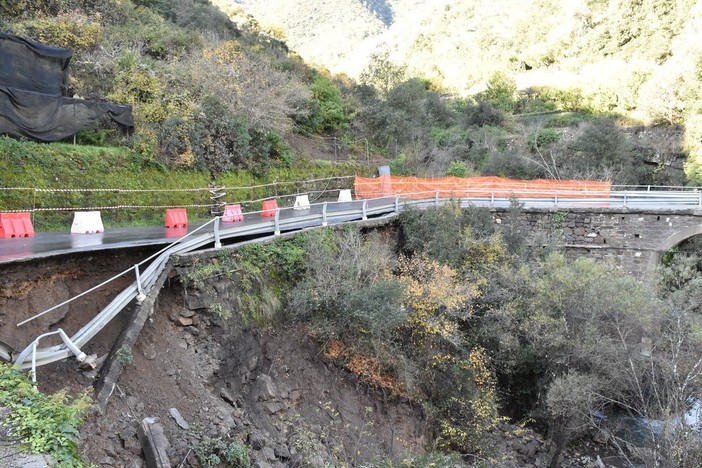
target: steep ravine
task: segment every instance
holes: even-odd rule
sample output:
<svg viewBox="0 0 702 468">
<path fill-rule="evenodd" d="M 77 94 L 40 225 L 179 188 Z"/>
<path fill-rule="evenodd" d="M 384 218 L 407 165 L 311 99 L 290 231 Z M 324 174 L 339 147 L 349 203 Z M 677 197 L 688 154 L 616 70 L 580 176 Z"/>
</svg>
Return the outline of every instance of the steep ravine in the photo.
<svg viewBox="0 0 702 468">
<path fill-rule="evenodd" d="M 250 446 L 256 466 L 352 466 L 375 459 L 400 459 L 422 449 L 428 439 L 423 416 L 419 407 L 406 399 L 387 398 L 359 383 L 353 374 L 338 367 L 323 355 L 304 327 L 260 329 L 243 324 L 236 315 L 225 322 L 202 306 L 214 298 L 222 303 L 230 300 L 237 291 L 226 281 L 207 286 L 207 291 L 185 290 L 174 277 L 161 293 L 157 310 L 143 331 L 103 416 L 92 418 L 82 429 L 82 446 L 88 459 L 102 466 L 141 466 L 140 447 L 136 435 L 136 424 L 145 417 L 159 417 L 171 444 L 171 462 L 175 467 L 184 460 L 189 450 L 208 438 L 236 439 Z M 168 411 L 176 407 L 187 423 L 187 428 L 178 425 Z M 197 466 L 191 450 L 184 466 Z"/>
<path fill-rule="evenodd" d="M 254 467 L 276 467 L 368 466 L 373 460 L 403 460 L 432 448 L 433 439 L 420 403 L 367 384 L 324 351 L 326 345 L 315 340 L 315 331 L 304 324 L 276 324 L 265 329 L 242 321 L 236 309 L 238 289 L 236 279 L 207 281 L 200 290 L 183 286 L 180 275 L 190 262 L 209 262 L 207 253 L 178 258 L 173 272 L 160 292 L 155 310 L 142 331 L 133 350 L 124 352 L 125 368 L 103 414 L 92 413 L 81 428 L 80 448 L 85 460 L 99 466 L 146 467 L 136 429 L 140 421 L 148 417 L 159 418 L 170 446 L 167 452 L 172 466 L 199 467 L 194 452 L 208 453 L 204 446 L 210 440 L 249 446 Z M 40 286 L 68 271 L 81 272 L 76 278 L 52 282 L 71 288 L 78 287 L 73 280 L 92 285 L 88 275 L 134 261 L 140 253 L 102 254 L 59 261 L 34 262 L 10 268 L 0 283 L 5 290 L 14 289 L 21 279 L 34 287 L 11 300 L 31 300 L 34 294 L 47 294 Z M 506 466 L 545 466 L 547 445 L 533 431 L 504 424 L 504 436 L 497 450 Z M 39 385 L 42 391 L 54 391 L 65 386 L 75 392 L 94 383 L 95 372 L 80 371 L 74 359 L 38 369 Z M 122 323 L 119 319 L 86 350 L 102 356 L 109 350 Z M 593 466 L 593 457 L 570 453 L 567 466 Z M 233 314 L 226 321 L 212 304 L 220 304 Z M 77 309 L 68 314 L 74 320 L 91 316 L 90 308 L 80 314 Z M 104 301 L 117 292 L 104 290 L 99 301 Z M 172 417 L 174 407 L 182 419 Z M 6 294 L 4 305 L 14 294 Z M 33 331 L 42 332 L 36 323 Z"/>
</svg>

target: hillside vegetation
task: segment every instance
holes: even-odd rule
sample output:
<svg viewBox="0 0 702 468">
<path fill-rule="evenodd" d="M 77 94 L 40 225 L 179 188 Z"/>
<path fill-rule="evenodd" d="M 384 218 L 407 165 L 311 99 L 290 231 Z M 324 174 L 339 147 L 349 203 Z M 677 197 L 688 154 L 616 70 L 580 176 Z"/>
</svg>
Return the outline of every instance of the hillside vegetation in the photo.
<svg viewBox="0 0 702 468">
<path fill-rule="evenodd" d="M 134 135 L 121 135 L 113 128 L 89 128 L 75 136 L 76 143 L 41 144 L 0 137 L 0 208 L 27 210 L 125 205 L 109 215 L 108 223 L 156 221 L 164 205 L 207 204 L 208 191 L 174 191 L 225 185 L 231 201 L 258 199 L 288 191 L 310 191 L 316 187 L 288 183 L 293 180 L 373 172 L 372 163 L 388 163 L 395 174 L 431 176 L 497 175 L 518 178 L 588 178 L 624 185 L 702 183 L 702 53 L 697 43 L 702 7 L 691 0 L 555 1 L 344 0 L 232 2 L 199 0 L 22 0 L 0 3 L 0 28 L 75 52 L 68 94 L 132 104 L 137 125 Z M 702 264 L 693 241 L 667 253 L 656 288 L 648 288 L 607 266 L 585 259 L 568 260 L 558 248 L 565 213 L 552 213 L 552 231 L 544 249 L 530 250 L 519 224 L 521 205 L 515 200 L 498 226 L 489 210 L 455 205 L 402 213 L 397 222 L 373 233 L 345 227 L 312 232 L 263 245 L 249 244 L 236 253 L 224 248 L 210 261 L 195 261 L 180 273 L 184 296 L 178 293 L 172 320 L 179 318 L 189 290 L 215 290 L 194 307 L 220 325 L 234 317 L 251 327 L 298 327 L 315 342 L 314 359 L 349 370 L 356 390 L 378 390 L 383 399 L 398 399 L 420 409 L 432 433 L 426 454 L 439 462 L 381 459 L 368 466 L 518 466 L 528 462 L 559 467 L 572 445 L 595 441 L 618 458 L 612 463 L 699 467 L 702 449 L 696 428 L 680 421 L 702 394 L 699 279 Z M 313 434 L 292 434 L 316 439 L 298 459 L 319 460 L 316 442 L 329 446 L 328 457 L 315 465 L 350 466 L 360 453 L 353 447 L 336 450 L 334 437 L 320 428 Z M 236 448 L 246 454 L 255 448 L 244 424 L 233 424 L 220 437 L 237 430 Z M 39 229 L 67 222 L 68 211 L 34 212 Z M 206 334 L 191 312 L 186 332 L 177 344 Z M 641 441 L 624 432 L 623 420 L 645 426 Z M 535 436 L 516 425 L 529 423 L 548 443 L 530 440 L 532 452 L 520 442 Z M 314 68 L 297 55 L 324 48 Z M 120 450 L 131 451 L 120 432 L 105 431 Z M 215 466 L 226 445 L 215 445 L 210 453 Z M 248 375 L 257 366 L 235 358 Z M 179 463 L 193 450 L 180 444 Z M 337 421 L 320 400 L 317 411 Z M 335 64 L 354 64 L 345 76 Z M 270 449 L 276 459 L 294 455 Z M 200 385 L 206 380 L 199 371 L 192 379 Z M 270 181 L 268 188 L 242 188 Z M 363 427 L 352 436 L 360 444 Z M 198 394 L 187 398 L 205 404 Z M 334 161 L 313 161 L 315 155 Z"/>
<path fill-rule="evenodd" d="M 557 107 L 623 115 L 643 123 L 680 124 L 686 126 L 685 145 L 691 156 L 687 172 L 694 181 L 698 180 L 698 160 L 702 155 L 702 53 L 698 39 L 702 30 L 702 5 L 692 0 L 639 0 L 613 1 L 583 0 L 564 2 L 554 0 L 484 1 L 387 0 L 383 2 L 361 2 L 357 0 L 326 0 L 312 4 L 303 2 L 289 10 L 278 0 L 248 1 L 215 0 L 226 10 L 250 13 L 261 25 L 283 37 L 304 59 L 358 79 L 382 56 L 405 69 L 406 76 L 423 77 L 437 87 L 465 97 L 486 89 L 497 74 L 509 77 L 525 95 L 538 98 L 559 96 Z M 377 3 L 390 10 L 392 22 L 386 25 L 379 19 Z M 334 43 L 333 52 L 326 46 Z"/>
<path fill-rule="evenodd" d="M 433 436 L 425 449 L 451 454 L 457 458 L 433 464 L 386 460 L 378 464 L 361 464 L 344 449 L 331 450 L 327 466 L 506 466 L 634 466 L 697 467 L 702 459 L 699 422 L 689 409 L 698 404 L 702 380 L 700 350 L 702 346 L 698 294 L 700 258 L 693 241 L 668 254 L 660 273 L 657 288 L 642 284 L 607 265 L 585 258 L 567 261 L 564 250 L 557 247 L 563 213 L 552 213 L 553 229 L 548 249 L 531 249 L 521 229 L 521 207 L 515 202 L 496 226 L 489 209 L 454 205 L 403 212 L 392 229 L 362 231 L 351 226 L 303 233 L 293 238 L 255 245 L 192 264 L 182 273 L 186 289 L 198 297 L 211 297 L 211 307 L 222 318 L 280 330 L 299 327 L 317 342 L 320 354 L 347 369 L 369 388 L 381 389 L 385 399 L 408 400 L 421 409 Z M 514 441 L 529 432 L 505 418 L 538 429 L 547 441 L 539 455 Z M 339 440 L 321 436 L 317 455 Z M 237 300 L 216 291 L 227 289 L 241 291 Z M 213 281 L 222 281 L 231 287 L 213 286 Z"/>
<path fill-rule="evenodd" d="M 472 84 L 487 78 L 487 88 L 472 97 L 447 97 L 451 84 L 423 73 L 435 66 L 398 62 L 395 50 L 375 50 L 359 75 L 360 82 L 309 67 L 282 39 L 286 36 L 229 5 L 220 10 L 203 0 L 158 1 L 64 0 L 57 2 L 20 2 L 0 9 L 0 24 L 6 30 L 53 45 L 74 49 L 69 94 L 103 98 L 133 105 L 137 132 L 127 139 L 110 129 L 93 129 L 79 133 L 78 142 L 96 145 L 119 145 L 129 148 L 149 165 L 175 171 L 205 171 L 214 182 L 224 173 L 244 171 L 261 177 L 275 170 L 295 167 L 305 156 L 288 145 L 293 133 L 304 138 L 332 137 L 334 154 L 367 163 L 387 158 L 395 173 L 433 176 L 491 174 L 521 178 L 543 177 L 608 179 L 619 184 L 682 184 L 685 180 L 680 168 L 687 151 L 691 156 L 686 167 L 690 183 L 698 183 L 693 91 L 697 88 L 697 75 L 686 75 L 685 84 L 675 88 L 684 104 L 662 127 L 634 126 L 626 111 L 634 109 L 635 100 L 610 93 L 588 94 L 585 89 L 542 87 L 519 92 L 515 75 L 523 63 L 534 71 L 545 66 L 524 51 L 530 41 L 514 32 L 510 43 L 498 38 L 478 50 L 456 41 L 451 53 L 453 69 L 467 78 L 461 67 L 470 62 Z M 329 19 L 333 6 L 351 26 L 357 18 L 366 18 L 365 28 L 393 28 L 414 18 L 463 24 L 450 30 L 473 34 L 465 25 L 470 8 L 485 34 L 502 30 L 490 21 L 516 22 L 515 9 L 492 15 L 501 4 L 487 6 L 465 1 L 456 6 L 431 2 L 397 3 L 369 2 L 342 9 L 339 2 L 321 2 L 315 11 L 315 25 L 332 25 L 336 33 L 346 30 Z M 679 4 L 674 11 L 681 22 L 671 26 L 670 39 L 659 39 L 673 48 L 681 31 L 693 28 L 696 9 Z M 587 46 L 558 43 L 560 48 L 551 54 L 559 64 L 577 63 Z M 287 6 L 268 9 L 272 12 L 292 12 L 309 31 L 305 5 Z M 320 32 L 316 45 L 334 43 L 332 50 L 358 41 L 350 39 L 338 42 Z M 521 20 L 548 18 L 534 5 Z M 651 27 L 633 37 L 640 44 L 651 38 Z M 650 52 L 649 48 L 633 48 L 625 60 Z M 411 30 L 432 36 L 432 27 L 419 24 Z M 438 27 L 435 39 L 451 36 Z M 610 46 L 612 58 L 624 53 Z M 442 54 L 432 48 L 431 56 L 439 60 Z M 354 34 L 366 35 L 363 29 L 352 27 Z M 564 68 L 553 61 L 547 69 Z"/>
</svg>

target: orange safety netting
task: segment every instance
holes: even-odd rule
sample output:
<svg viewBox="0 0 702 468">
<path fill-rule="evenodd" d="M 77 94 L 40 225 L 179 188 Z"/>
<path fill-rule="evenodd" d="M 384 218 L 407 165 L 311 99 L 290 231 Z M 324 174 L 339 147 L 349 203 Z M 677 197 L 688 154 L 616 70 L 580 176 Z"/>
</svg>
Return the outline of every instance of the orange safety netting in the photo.
<svg viewBox="0 0 702 468">
<path fill-rule="evenodd" d="M 548 180 L 544 179 L 530 180 L 518 180 L 492 176 L 463 178 L 456 177 L 430 178 L 407 177 L 388 175 L 375 178 L 356 177 L 354 184 L 355 192 L 357 199 L 367 199 L 388 196 L 400 195 L 404 198 L 431 198 L 437 196 L 444 198 L 449 197 L 489 197 L 548 198 L 556 195 L 569 198 L 582 198 L 596 196 L 608 197 L 611 185 L 610 181 L 558 180 Z"/>
</svg>

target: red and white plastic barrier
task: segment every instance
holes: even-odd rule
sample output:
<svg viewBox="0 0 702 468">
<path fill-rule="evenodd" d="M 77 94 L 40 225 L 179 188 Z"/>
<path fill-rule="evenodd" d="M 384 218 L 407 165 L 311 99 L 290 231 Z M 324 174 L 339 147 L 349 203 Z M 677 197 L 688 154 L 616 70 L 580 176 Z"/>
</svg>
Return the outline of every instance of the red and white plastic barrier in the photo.
<svg viewBox="0 0 702 468">
<path fill-rule="evenodd" d="M 309 196 L 307 195 L 300 195 L 296 197 L 296 198 L 293 209 L 296 210 L 305 210 L 310 208 Z"/>
<path fill-rule="evenodd" d="M 100 233 L 104 232 L 104 228 L 100 211 L 88 211 L 84 212 L 74 212 L 74 220 L 71 227 L 71 234 L 83 234 Z"/>
<path fill-rule="evenodd" d="M 244 219 L 240 203 L 233 205 L 226 205 L 222 219 L 223 222 L 236 222 L 243 221 Z"/>
<path fill-rule="evenodd" d="M 185 208 L 176 208 L 174 209 L 166 209 L 165 218 L 165 228 L 183 228 L 188 226 L 187 212 Z"/>
<path fill-rule="evenodd" d="M 271 200 L 267 200 L 263 201 L 262 206 L 261 217 L 274 217 L 277 210 L 278 206 L 277 200 L 273 199 Z"/>
<path fill-rule="evenodd" d="M 339 191 L 338 202 L 352 202 L 352 198 L 351 191 L 350 189 L 342 189 L 340 190 Z"/>
<path fill-rule="evenodd" d="M 0 213 L 0 238 L 10 238 L 33 237 L 35 233 L 29 213 L 22 213 Z"/>
</svg>

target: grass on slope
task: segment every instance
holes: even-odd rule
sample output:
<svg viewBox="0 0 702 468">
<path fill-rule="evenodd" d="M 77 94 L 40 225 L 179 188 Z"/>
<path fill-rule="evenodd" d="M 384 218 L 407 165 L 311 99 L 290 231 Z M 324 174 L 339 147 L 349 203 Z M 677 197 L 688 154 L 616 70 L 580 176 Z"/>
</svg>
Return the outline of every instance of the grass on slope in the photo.
<svg viewBox="0 0 702 468">
<path fill-rule="evenodd" d="M 168 206 L 201 205 L 210 204 L 209 191 L 155 192 L 133 192 L 127 193 L 90 191 L 84 189 L 178 189 L 207 188 L 210 182 L 210 173 L 203 171 L 170 170 L 126 148 L 118 147 L 96 147 L 54 143 L 46 144 L 21 141 L 0 136 L 0 210 L 27 210 L 64 208 L 66 210 L 34 211 L 32 216 L 36 231 L 69 230 L 74 211 L 111 206 L 123 206 L 117 209 L 101 210 L 104 224 L 108 227 L 124 225 L 158 225 L 163 222 L 164 208 L 134 208 L 129 206 Z M 338 188 L 334 183 L 324 182 L 313 184 L 290 184 L 284 182 L 345 175 L 368 174 L 369 168 L 351 163 L 341 164 L 306 161 L 297 161 L 291 168 L 272 168 L 264 177 L 256 177 L 247 172 L 229 172 L 218 176 L 217 185 L 226 187 L 226 203 L 262 198 L 294 192 Z M 209 208 L 188 208 L 189 220 L 206 219 L 209 215 Z M 236 191 L 235 187 L 274 183 L 274 186 Z M 83 189 L 79 192 L 69 191 L 42 191 L 42 189 Z M 351 183 L 342 181 L 345 188 Z M 245 208 L 255 209 L 255 204 Z"/>
</svg>

